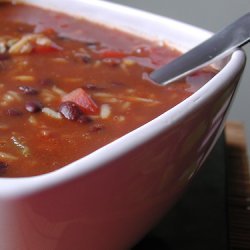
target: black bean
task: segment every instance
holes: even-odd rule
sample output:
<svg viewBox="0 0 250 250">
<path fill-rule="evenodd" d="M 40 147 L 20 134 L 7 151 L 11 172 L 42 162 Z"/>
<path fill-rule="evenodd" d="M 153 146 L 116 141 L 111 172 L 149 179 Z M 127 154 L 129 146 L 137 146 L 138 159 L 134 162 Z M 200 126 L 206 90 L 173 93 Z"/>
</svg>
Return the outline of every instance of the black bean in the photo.
<svg viewBox="0 0 250 250">
<path fill-rule="evenodd" d="M 25 108 L 28 112 L 35 113 L 41 111 L 42 107 L 43 109 L 43 104 L 42 106 L 41 102 L 37 101 L 30 101 L 25 104 Z"/>
<path fill-rule="evenodd" d="M 67 119 L 74 121 L 79 119 L 83 116 L 84 116 L 83 112 L 78 105 L 72 102 L 64 102 L 60 105 L 59 110 L 59 112 Z"/>
<path fill-rule="evenodd" d="M 7 115 L 12 116 L 21 116 L 23 113 L 20 109 L 16 108 L 9 108 L 7 111 Z"/>
<path fill-rule="evenodd" d="M 8 164 L 4 162 L 0 161 L 0 174 L 5 173 L 8 167 Z"/>
<path fill-rule="evenodd" d="M 86 54 L 84 55 L 82 55 L 81 58 L 84 63 L 88 64 L 92 62 L 92 59 L 90 55 Z"/>
<path fill-rule="evenodd" d="M 19 86 L 19 90 L 23 93 L 27 95 L 34 95 L 38 94 L 38 90 L 32 87 L 28 86 Z"/>
</svg>

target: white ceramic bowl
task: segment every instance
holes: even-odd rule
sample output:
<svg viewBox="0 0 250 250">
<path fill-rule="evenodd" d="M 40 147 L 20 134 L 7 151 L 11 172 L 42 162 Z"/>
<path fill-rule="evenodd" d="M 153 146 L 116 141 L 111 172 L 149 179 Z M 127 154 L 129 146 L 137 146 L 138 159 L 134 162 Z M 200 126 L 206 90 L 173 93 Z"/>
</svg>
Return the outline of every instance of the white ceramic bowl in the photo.
<svg viewBox="0 0 250 250">
<path fill-rule="evenodd" d="M 43 250 L 84 250 L 107 250 L 128 249 L 140 239 L 169 209 L 182 193 L 192 177 L 203 163 L 223 128 L 223 123 L 245 63 L 245 54 L 239 49 L 232 56 L 223 69 L 213 79 L 197 92 L 171 110 L 163 114 L 152 121 L 93 153 L 61 169 L 51 173 L 39 176 L 26 178 L 0 178 L 0 250 L 24 250 L 28 249 Z M 101 1 L 75 0 L 62 1 L 58 0 L 25 0 L 25 2 L 65 12 L 78 16 L 84 16 L 98 22 L 103 22 L 111 26 L 115 25 L 131 32 L 154 38 L 165 39 L 183 49 L 188 49 L 210 36 L 208 32 L 173 20 L 133 9 Z"/>
</svg>

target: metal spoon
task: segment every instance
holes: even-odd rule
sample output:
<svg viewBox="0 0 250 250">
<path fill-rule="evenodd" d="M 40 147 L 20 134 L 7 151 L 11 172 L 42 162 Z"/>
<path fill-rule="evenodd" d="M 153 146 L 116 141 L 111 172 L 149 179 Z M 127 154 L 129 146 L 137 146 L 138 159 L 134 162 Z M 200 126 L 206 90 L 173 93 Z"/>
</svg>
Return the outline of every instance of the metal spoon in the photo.
<svg viewBox="0 0 250 250">
<path fill-rule="evenodd" d="M 231 24 L 227 26 L 207 40 L 176 59 L 172 61 L 168 64 L 152 72 L 149 76 L 152 80 L 161 85 L 166 85 L 180 79 L 189 74 L 211 63 L 219 58 L 224 57 L 228 55 L 238 48 L 241 47 L 250 41 L 250 12 L 241 17 Z"/>
</svg>

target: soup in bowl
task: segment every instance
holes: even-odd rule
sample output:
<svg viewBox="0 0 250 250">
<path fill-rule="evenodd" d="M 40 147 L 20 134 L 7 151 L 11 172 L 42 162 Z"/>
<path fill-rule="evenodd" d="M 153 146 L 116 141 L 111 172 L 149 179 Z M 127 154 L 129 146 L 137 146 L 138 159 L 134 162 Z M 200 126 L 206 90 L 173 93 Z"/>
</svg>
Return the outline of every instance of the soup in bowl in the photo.
<svg viewBox="0 0 250 250">
<path fill-rule="evenodd" d="M 171 85 L 163 87 L 152 82 L 148 76 L 150 72 L 177 57 L 183 52 L 210 36 L 208 32 L 170 19 L 122 6 L 101 1 L 37 1 L 27 0 L 17 4 L 4 3 L 0 6 L 2 29 L 0 33 L 0 127 L 1 131 L 0 168 L 1 249 L 127 249 L 134 245 L 171 207 L 180 196 L 207 157 L 223 128 L 223 124 L 245 63 L 245 54 L 239 49 L 218 66 L 205 68 Z"/>
</svg>

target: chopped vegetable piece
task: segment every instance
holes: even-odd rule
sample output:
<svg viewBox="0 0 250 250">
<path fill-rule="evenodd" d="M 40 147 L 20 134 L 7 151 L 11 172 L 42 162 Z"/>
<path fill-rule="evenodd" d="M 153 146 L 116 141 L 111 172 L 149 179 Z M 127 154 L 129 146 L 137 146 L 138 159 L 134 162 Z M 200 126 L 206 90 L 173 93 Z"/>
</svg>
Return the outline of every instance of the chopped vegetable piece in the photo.
<svg viewBox="0 0 250 250">
<path fill-rule="evenodd" d="M 100 112 L 100 116 L 102 119 L 106 119 L 110 116 L 111 112 L 111 108 L 109 104 L 103 104 L 102 103 Z"/>
<path fill-rule="evenodd" d="M 38 53 L 46 53 L 55 52 L 61 50 L 61 48 L 57 46 L 53 45 L 49 46 L 43 45 L 36 45 L 33 50 L 33 52 Z"/>
<path fill-rule="evenodd" d="M 0 152 L 0 159 L 8 160 L 9 161 L 16 160 L 19 159 L 15 156 L 11 154 L 4 152 Z"/>
<path fill-rule="evenodd" d="M 29 82 L 34 81 L 34 77 L 29 75 L 19 75 L 21 76 L 16 76 L 15 79 L 23 82 Z"/>
<path fill-rule="evenodd" d="M 41 92 L 40 96 L 42 97 L 42 101 L 45 103 L 49 103 L 55 99 L 56 99 L 57 96 L 56 96 L 54 92 L 48 89 L 42 89 Z"/>
<path fill-rule="evenodd" d="M 62 97 L 62 102 L 72 102 L 77 104 L 81 108 L 84 113 L 85 114 L 89 115 L 94 114 L 98 114 L 99 110 L 98 106 L 97 105 L 87 93 L 81 88 L 78 88 L 67 94 Z"/>
<path fill-rule="evenodd" d="M 28 120 L 30 123 L 30 124 L 34 125 L 38 125 L 38 122 L 36 118 L 32 115 L 31 115 Z"/>
<path fill-rule="evenodd" d="M 62 50 L 62 48 L 56 44 L 51 40 L 43 34 L 26 34 L 20 38 L 8 38 L 1 42 L 2 46 L 1 47 L 5 54 L 7 52 L 12 55 L 24 54 L 28 54 L 32 52 L 43 53 L 51 52 L 56 51 Z"/>
<path fill-rule="evenodd" d="M 14 102 L 15 102 L 19 101 L 18 102 L 22 101 L 22 99 L 20 95 L 17 92 L 11 90 L 7 91 L 2 97 L 2 100 L 0 100 L 0 105 L 6 106 Z"/>
<path fill-rule="evenodd" d="M 8 125 L 0 122 L 0 130 L 7 130 L 8 129 Z"/>
<path fill-rule="evenodd" d="M 14 134 L 11 138 L 11 140 L 14 144 L 24 157 L 26 157 L 30 156 L 30 151 L 29 147 L 26 146 L 24 140 L 23 142 L 23 137 L 15 135 Z"/>
<path fill-rule="evenodd" d="M 62 115 L 58 112 L 54 111 L 54 110 L 47 107 L 43 107 L 45 108 L 42 108 L 42 112 L 52 118 L 57 119 L 62 119 Z"/>
<path fill-rule="evenodd" d="M 65 95 L 67 93 L 65 91 L 61 89 L 54 85 L 52 88 L 52 91 L 61 96 Z"/>
<path fill-rule="evenodd" d="M 125 53 L 121 51 L 109 50 L 104 50 L 106 51 L 102 51 L 100 54 L 100 58 L 122 58 L 126 57 L 126 54 Z"/>
</svg>

